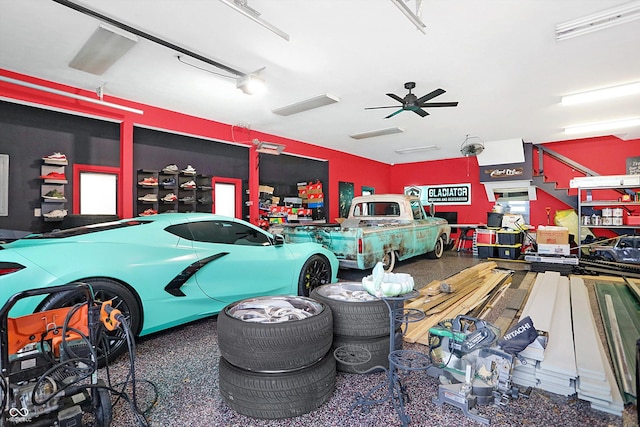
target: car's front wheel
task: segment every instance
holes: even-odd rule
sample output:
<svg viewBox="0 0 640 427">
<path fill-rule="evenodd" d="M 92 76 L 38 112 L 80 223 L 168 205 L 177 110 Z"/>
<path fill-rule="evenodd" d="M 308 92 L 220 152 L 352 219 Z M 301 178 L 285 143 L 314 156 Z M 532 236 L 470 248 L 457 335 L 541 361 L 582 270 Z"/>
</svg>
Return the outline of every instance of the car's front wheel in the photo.
<svg viewBox="0 0 640 427">
<path fill-rule="evenodd" d="M 127 322 L 131 331 L 134 335 L 138 333 L 141 319 L 141 315 L 137 300 L 130 290 L 116 281 L 106 278 L 82 279 L 82 282 L 90 284 L 94 294 L 94 301 L 98 304 L 112 299 L 112 306 L 120 311 Z M 101 328 L 102 333 L 98 338 L 97 348 L 98 366 L 102 367 L 113 360 L 128 349 L 127 338 L 123 328 L 118 328 L 112 331 Z M 45 311 L 62 307 L 69 307 L 86 301 L 85 295 L 79 291 L 65 291 L 49 295 L 39 306 L 37 311 Z"/>
<path fill-rule="evenodd" d="M 430 252 L 427 253 L 427 257 L 431 259 L 440 259 L 442 256 L 444 252 L 445 243 L 444 242 L 444 235 L 440 235 L 437 239 L 435 243 L 434 250 Z"/>
<path fill-rule="evenodd" d="M 299 275 L 298 288 L 299 295 L 308 297 L 312 290 L 320 286 L 331 282 L 332 275 L 331 266 L 328 260 L 322 255 L 315 254 L 308 259 L 303 266 Z"/>
</svg>

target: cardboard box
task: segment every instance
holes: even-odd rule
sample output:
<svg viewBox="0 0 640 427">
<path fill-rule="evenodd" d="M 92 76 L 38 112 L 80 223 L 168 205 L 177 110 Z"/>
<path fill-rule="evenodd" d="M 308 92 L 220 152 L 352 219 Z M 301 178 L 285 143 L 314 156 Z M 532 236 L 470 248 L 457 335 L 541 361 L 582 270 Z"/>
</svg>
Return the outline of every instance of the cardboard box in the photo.
<svg viewBox="0 0 640 427">
<path fill-rule="evenodd" d="M 543 255 L 570 255 L 570 244 L 542 244 L 538 243 L 538 254 Z"/>
<path fill-rule="evenodd" d="M 569 241 L 568 230 L 566 227 L 550 226 L 539 226 L 536 232 L 536 239 L 538 244 L 564 245 L 568 245 Z"/>
</svg>

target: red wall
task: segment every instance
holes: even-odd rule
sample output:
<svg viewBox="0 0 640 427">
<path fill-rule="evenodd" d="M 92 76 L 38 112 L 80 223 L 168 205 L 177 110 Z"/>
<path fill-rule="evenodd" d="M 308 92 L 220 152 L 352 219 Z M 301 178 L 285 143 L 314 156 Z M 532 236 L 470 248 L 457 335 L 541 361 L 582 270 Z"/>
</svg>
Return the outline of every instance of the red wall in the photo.
<svg viewBox="0 0 640 427">
<path fill-rule="evenodd" d="M 467 183 L 471 184 L 472 205 L 438 206 L 440 211 L 458 211 L 458 223 L 484 223 L 493 204 L 488 201 L 484 188 L 479 181 L 479 169 L 475 158 L 457 158 L 426 162 L 403 164 L 393 166 L 311 144 L 253 131 L 244 135 L 230 125 L 166 110 L 122 99 L 105 96 L 105 101 L 143 110 L 143 115 L 113 109 L 0 81 L 0 96 L 32 104 L 115 120 L 121 122 L 121 187 L 124 203 L 123 215 L 127 216 L 133 213 L 133 180 L 132 141 L 134 124 L 224 141 L 245 141 L 256 138 L 284 144 L 288 153 L 327 160 L 329 164 L 329 178 L 328 189 L 330 200 L 327 219 L 333 221 L 338 215 L 338 186 L 340 181 L 353 183 L 356 195 L 360 195 L 362 186 L 373 187 L 377 193 L 401 193 L 405 186 Z M 549 148 L 603 175 L 626 174 L 626 157 L 640 156 L 640 140 L 623 141 L 615 137 L 599 137 L 544 144 Z M 550 207 L 552 219 L 556 211 L 569 207 L 538 189 L 538 200 L 531 203 L 531 225 L 547 224 L 546 207 Z M 581 174 L 554 160 L 546 158 L 544 164 L 544 174 L 548 181 L 557 181 L 559 187 L 568 188 L 570 179 Z M 51 88 L 96 99 L 95 93 L 0 69 L 0 75 Z M 537 154 L 534 154 L 534 172 L 538 171 Z M 257 206 L 257 191 L 255 191 L 255 203 Z"/>
<path fill-rule="evenodd" d="M 245 141 L 256 138 L 286 145 L 286 153 L 328 160 L 329 166 L 329 191 L 330 201 L 327 219 L 332 219 L 338 217 L 338 181 L 353 182 L 356 194 L 360 194 L 360 187 L 365 186 L 374 187 L 377 193 L 389 192 L 390 165 L 322 147 L 259 132 L 252 130 L 250 135 L 239 133 L 238 128 L 230 125 L 105 95 L 104 101 L 142 110 L 142 115 L 98 105 L 5 82 L 0 82 L 0 96 L 20 102 L 112 120 L 121 122 L 121 184 L 119 189 L 123 197 L 123 216 L 133 215 L 133 161 L 132 157 L 133 137 L 133 126 L 136 125 L 177 132 L 210 139 L 225 141 Z M 90 98 L 97 99 L 95 92 L 88 91 L 43 80 L 6 70 L 0 69 L 0 75 L 25 82 Z M 255 206 L 259 205 L 257 187 L 251 196 Z M 251 177 L 248 182 L 258 182 Z"/>
</svg>

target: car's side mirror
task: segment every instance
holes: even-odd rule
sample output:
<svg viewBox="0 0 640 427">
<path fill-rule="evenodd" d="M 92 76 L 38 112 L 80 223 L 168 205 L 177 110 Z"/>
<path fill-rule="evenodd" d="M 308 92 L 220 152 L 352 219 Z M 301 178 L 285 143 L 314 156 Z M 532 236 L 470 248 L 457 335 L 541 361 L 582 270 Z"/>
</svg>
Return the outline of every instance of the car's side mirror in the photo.
<svg viewBox="0 0 640 427">
<path fill-rule="evenodd" d="M 275 234 L 274 237 L 274 245 L 279 246 L 279 245 L 283 245 L 285 241 L 284 238 L 284 236 L 280 234 Z"/>
</svg>

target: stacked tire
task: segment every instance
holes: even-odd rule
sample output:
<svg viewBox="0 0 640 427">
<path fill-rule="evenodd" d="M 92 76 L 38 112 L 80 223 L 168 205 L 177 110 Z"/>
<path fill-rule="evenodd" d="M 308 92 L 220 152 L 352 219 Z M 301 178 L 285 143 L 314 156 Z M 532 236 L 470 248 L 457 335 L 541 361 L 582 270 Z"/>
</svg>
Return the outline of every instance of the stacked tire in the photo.
<svg viewBox="0 0 640 427">
<path fill-rule="evenodd" d="M 218 316 L 218 337 L 221 356 L 219 366 L 219 387 L 222 398 L 236 412 L 253 418 L 278 419 L 299 416 L 314 410 L 330 398 L 335 388 L 336 372 L 336 363 L 331 351 L 333 340 L 333 318 L 330 308 L 324 304 L 306 297 L 292 296 L 249 298 L 229 305 Z"/>
<path fill-rule="evenodd" d="M 332 349 L 345 346 L 352 346 L 364 349 L 370 353 L 371 357 L 367 362 L 355 365 L 346 364 L 337 360 L 337 371 L 352 373 L 372 372 L 376 366 L 388 368 L 388 356 L 390 349 L 390 309 L 386 302 L 367 293 L 359 282 L 344 282 L 320 286 L 311 292 L 309 297 L 330 307 L 333 314 L 333 342 Z M 393 327 L 394 331 L 395 351 L 402 348 L 401 322 L 395 320 Z M 390 301 L 392 311 L 401 308 L 402 301 Z"/>
</svg>

